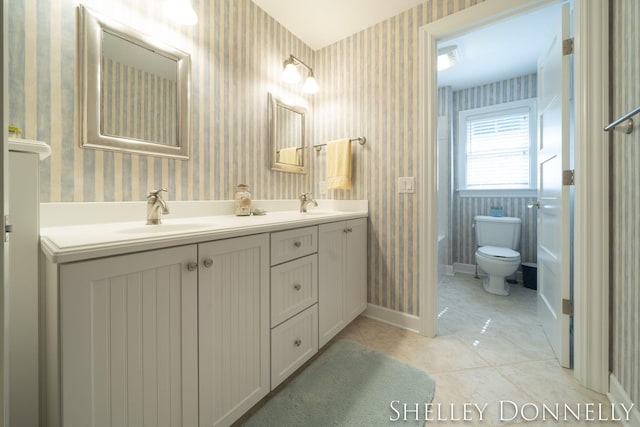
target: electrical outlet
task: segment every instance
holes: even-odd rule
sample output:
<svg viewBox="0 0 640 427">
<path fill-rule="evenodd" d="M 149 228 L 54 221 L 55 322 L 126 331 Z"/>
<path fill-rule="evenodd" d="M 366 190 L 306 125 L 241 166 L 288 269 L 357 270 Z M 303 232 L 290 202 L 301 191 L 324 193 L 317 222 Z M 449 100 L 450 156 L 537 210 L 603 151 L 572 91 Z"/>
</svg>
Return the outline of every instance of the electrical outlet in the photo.
<svg viewBox="0 0 640 427">
<path fill-rule="evenodd" d="M 327 186 L 326 181 L 320 181 L 319 184 L 319 195 L 323 196 L 327 195 Z"/>
<path fill-rule="evenodd" d="M 415 183 L 415 178 L 413 177 L 405 177 L 405 192 L 408 193 L 414 193 Z"/>
</svg>

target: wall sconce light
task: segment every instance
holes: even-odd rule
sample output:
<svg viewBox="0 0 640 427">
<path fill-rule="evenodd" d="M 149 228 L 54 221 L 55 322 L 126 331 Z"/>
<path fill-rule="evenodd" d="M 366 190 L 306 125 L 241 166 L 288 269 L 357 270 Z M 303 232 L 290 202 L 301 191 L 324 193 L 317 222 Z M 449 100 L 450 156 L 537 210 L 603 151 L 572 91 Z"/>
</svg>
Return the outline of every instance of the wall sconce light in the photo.
<svg viewBox="0 0 640 427">
<path fill-rule="evenodd" d="M 319 87 L 315 78 L 312 68 L 296 57 L 292 54 L 283 62 L 283 70 L 281 78 L 285 83 L 300 83 L 301 77 L 298 66 L 304 67 L 308 73 L 303 85 L 303 92 L 311 94 L 319 92 Z"/>
<path fill-rule="evenodd" d="M 191 4 L 190 0 L 166 0 L 164 4 L 164 14 L 173 20 L 181 24 L 191 26 L 198 23 L 198 17 Z"/>
<path fill-rule="evenodd" d="M 445 70 L 452 67 L 457 64 L 458 60 L 458 51 L 456 45 L 452 45 L 438 50 L 437 63 L 437 70 L 440 71 Z"/>
</svg>

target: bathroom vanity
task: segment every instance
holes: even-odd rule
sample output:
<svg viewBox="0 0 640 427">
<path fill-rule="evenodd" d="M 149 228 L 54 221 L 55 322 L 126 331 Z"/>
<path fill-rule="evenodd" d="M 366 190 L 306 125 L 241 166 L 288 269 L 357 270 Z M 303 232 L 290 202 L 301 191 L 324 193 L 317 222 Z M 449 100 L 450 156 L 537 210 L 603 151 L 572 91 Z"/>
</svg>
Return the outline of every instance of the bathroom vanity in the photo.
<svg viewBox="0 0 640 427">
<path fill-rule="evenodd" d="M 111 425 L 229 426 L 313 356 L 324 344 L 366 308 L 366 265 L 367 213 L 365 201 L 349 211 L 312 211 L 305 215 L 294 210 L 272 211 L 261 217 L 237 217 L 230 215 L 168 219 L 160 226 L 144 226 L 142 221 L 43 228 L 41 233 L 42 265 L 45 276 L 45 300 L 46 334 L 44 371 L 46 375 L 46 417 L 50 426 L 97 425 L 108 419 Z"/>
</svg>

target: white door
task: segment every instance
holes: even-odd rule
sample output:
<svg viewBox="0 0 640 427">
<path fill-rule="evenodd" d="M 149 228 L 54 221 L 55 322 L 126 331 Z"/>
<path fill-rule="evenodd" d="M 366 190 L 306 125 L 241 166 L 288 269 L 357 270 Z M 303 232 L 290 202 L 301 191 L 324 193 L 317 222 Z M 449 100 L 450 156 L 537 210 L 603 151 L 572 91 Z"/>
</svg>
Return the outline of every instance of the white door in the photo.
<svg viewBox="0 0 640 427">
<path fill-rule="evenodd" d="M 319 319 L 319 346 L 322 347 L 327 343 L 346 325 L 344 303 L 344 269 L 343 265 L 345 258 L 344 237 L 347 232 L 346 221 L 319 225 L 318 238 L 318 257 L 319 269 L 318 292 Z"/>
<path fill-rule="evenodd" d="M 153 426 L 198 427 L 197 273 L 195 266 L 198 247 L 191 245 L 61 265 L 60 270 L 60 311 L 62 426 Z"/>
<path fill-rule="evenodd" d="M 345 321 L 347 324 L 352 321 L 366 309 L 367 303 L 367 220 L 366 218 L 347 221 L 346 246 L 345 254 L 349 262 L 345 265 L 344 296 Z"/>
<path fill-rule="evenodd" d="M 269 353 L 270 349 L 269 288 L 269 234 L 256 235 L 200 244 L 198 249 L 200 259 L 198 308 L 199 330 L 199 425 L 205 427 L 229 426 L 270 392 L 270 374 Z"/>
<path fill-rule="evenodd" d="M 537 214 L 538 246 L 538 314 L 549 341 L 561 365 L 566 367 L 570 367 L 570 316 L 562 313 L 562 299 L 570 299 L 570 276 L 569 207 L 570 199 L 569 188 L 563 185 L 562 178 L 563 170 L 568 170 L 570 165 L 569 118 L 570 99 L 569 94 L 570 59 L 568 55 L 563 55 L 563 40 L 569 39 L 569 7 L 565 4 L 559 10 L 554 24 L 557 30 L 548 47 L 538 61 L 538 117 L 539 132 L 537 156 L 538 170 L 538 210 Z"/>
</svg>

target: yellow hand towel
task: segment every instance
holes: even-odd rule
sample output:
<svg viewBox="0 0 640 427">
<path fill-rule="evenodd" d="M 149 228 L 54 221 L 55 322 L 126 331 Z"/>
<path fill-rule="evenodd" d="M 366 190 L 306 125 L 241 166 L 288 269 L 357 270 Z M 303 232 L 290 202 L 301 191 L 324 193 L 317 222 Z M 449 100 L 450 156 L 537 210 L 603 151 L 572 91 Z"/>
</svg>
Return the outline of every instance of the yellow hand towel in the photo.
<svg viewBox="0 0 640 427">
<path fill-rule="evenodd" d="M 299 165 L 298 158 L 298 148 L 294 147 L 289 148 L 281 149 L 279 153 L 279 163 L 283 163 L 293 165 Z"/>
<path fill-rule="evenodd" d="M 327 167 L 327 189 L 340 189 L 347 190 L 352 188 L 352 163 L 351 142 L 349 138 L 327 142 L 327 159 L 326 163 Z"/>
</svg>

